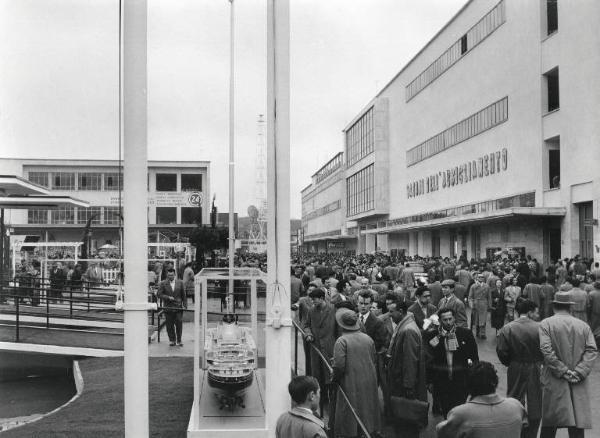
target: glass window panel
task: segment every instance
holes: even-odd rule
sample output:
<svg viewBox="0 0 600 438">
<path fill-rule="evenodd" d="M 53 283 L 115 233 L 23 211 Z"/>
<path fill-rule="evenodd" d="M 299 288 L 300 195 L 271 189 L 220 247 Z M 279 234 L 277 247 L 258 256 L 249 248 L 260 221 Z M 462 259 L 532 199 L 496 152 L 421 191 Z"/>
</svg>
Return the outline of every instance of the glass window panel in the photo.
<svg viewBox="0 0 600 438">
<path fill-rule="evenodd" d="M 102 180 L 102 173 L 91 173 L 83 172 L 78 174 L 78 190 L 87 191 L 85 190 L 92 191 L 97 191 L 101 190 Z"/>
<path fill-rule="evenodd" d="M 177 191 L 177 174 L 170 174 L 156 173 L 156 191 Z"/>
<path fill-rule="evenodd" d="M 118 173 L 105 173 L 104 176 L 104 191 L 117 191 L 123 188 L 122 181 L 122 176 Z"/>
<path fill-rule="evenodd" d="M 49 183 L 48 172 L 29 172 L 28 175 L 28 180 L 33 183 L 46 187 L 49 187 Z"/>
<path fill-rule="evenodd" d="M 202 191 L 202 174 L 181 174 L 181 191 Z"/>
<path fill-rule="evenodd" d="M 156 207 L 156 224 L 176 224 L 177 207 Z"/>
</svg>

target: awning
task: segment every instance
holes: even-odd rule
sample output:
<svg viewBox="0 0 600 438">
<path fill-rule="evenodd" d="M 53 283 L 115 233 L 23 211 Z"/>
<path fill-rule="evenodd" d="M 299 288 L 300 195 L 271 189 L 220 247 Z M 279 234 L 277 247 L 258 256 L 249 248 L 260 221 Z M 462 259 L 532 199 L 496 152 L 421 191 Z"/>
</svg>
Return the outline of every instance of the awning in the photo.
<svg viewBox="0 0 600 438">
<path fill-rule="evenodd" d="M 14 175 L 0 175 L 0 195 L 49 195 L 50 191 L 46 188 Z"/>
<path fill-rule="evenodd" d="M 356 239 L 356 235 L 334 235 L 330 236 L 326 236 L 308 237 L 303 238 L 303 243 L 322 241 L 331 240 L 341 240 Z"/>
<path fill-rule="evenodd" d="M 13 209 L 27 209 L 33 207 L 49 208 L 70 207 L 81 207 L 85 208 L 89 207 L 89 203 L 85 201 L 69 197 L 70 196 L 55 196 L 33 195 L 14 195 L 12 196 L 0 196 L 0 208 Z"/>
<path fill-rule="evenodd" d="M 432 228 L 437 228 L 481 222 L 486 222 L 512 218 L 527 217 L 562 217 L 566 215 L 566 207 L 510 207 L 512 208 L 501 209 L 490 211 L 435 219 L 427 221 L 407 223 L 369 229 L 361 231 L 361 234 L 382 234 L 423 229 Z"/>
</svg>

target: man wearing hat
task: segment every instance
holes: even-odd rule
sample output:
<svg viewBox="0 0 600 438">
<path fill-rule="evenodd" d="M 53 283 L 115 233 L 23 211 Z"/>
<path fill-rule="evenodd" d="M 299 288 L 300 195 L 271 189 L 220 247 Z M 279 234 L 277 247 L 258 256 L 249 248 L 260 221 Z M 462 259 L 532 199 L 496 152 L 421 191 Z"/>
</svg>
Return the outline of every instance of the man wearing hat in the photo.
<svg viewBox="0 0 600 438">
<path fill-rule="evenodd" d="M 377 383 L 375 352 L 375 345 L 371 337 L 361 331 L 357 313 L 345 308 L 341 308 L 336 311 L 335 319 L 343 334 L 335 342 L 333 358 L 333 374 L 332 381 L 338 384 L 342 388 L 368 432 L 372 434 L 381 430 L 381 424 Z M 335 436 L 360 436 L 362 433 L 351 411 L 342 394 L 338 391 L 337 395 L 335 413 Z"/>
<path fill-rule="evenodd" d="M 593 334 L 588 324 L 570 315 L 571 306 L 575 304 L 570 298 L 569 292 L 556 292 L 553 302 L 554 316 L 544 319 L 540 324 L 539 334 L 541 351 L 544 357 L 544 366 L 541 373 L 542 393 L 542 425 L 540 438 L 554 438 L 558 428 L 569 428 L 569 438 L 584 438 L 584 430 L 592 428 L 590 399 L 587 379 L 597 355 L 597 348 Z"/>
<path fill-rule="evenodd" d="M 456 326 L 467 328 L 467 317 L 465 304 L 454 295 L 455 280 L 447 279 L 442 282 L 442 292 L 445 296 L 439 301 L 438 309 L 448 308 L 453 310 Z"/>
</svg>

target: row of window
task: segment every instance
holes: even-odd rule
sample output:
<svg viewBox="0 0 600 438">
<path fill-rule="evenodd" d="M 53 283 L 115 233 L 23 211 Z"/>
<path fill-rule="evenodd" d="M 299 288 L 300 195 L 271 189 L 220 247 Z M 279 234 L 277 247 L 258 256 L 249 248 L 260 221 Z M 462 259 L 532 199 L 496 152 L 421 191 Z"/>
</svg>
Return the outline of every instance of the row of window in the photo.
<svg viewBox="0 0 600 438">
<path fill-rule="evenodd" d="M 122 174 L 114 173 L 80 172 L 81 173 L 69 172 L 40 172 L 37 171 L 28 173 L 28 180 L 42 186 L 56 190 L 105 191 L 116 191 L 122 188 Z"/>
<path fill-rule="evenodd" d="M 303 220 L 308 221 L 320 216 L 322 216 L 341 208 L 341 200 L 337 200 L 305 215 L 303 215 Z"/>
<path fill-rule="evenodd" d="M 408 150 L 406 153 L 407 166 L 413 165 L 460 143 L 502 123 L 508 119 L 508 96 L 473 114 L 443 131 L 437 134 L 420 144 Z"/>
<path fill-rule="evenodd" d="M 502 0 L 464 35 L 431 64 L 411 82 L 407 85 L 405 90 L 407 102 L 430 84 L 451 67 L 466 53 L 475 47 L 501 25 L 506 21 L 504 0 Z"/>
<path fill-rule="evenodd" d="M 346 179 L 347 216 L 351 216 L 371 210 L 375 208 L 374 173 L 374 165 L 372 164 Z"/>
<path fill-rule="evenodd" d="M 202 224 L 202 207 L 180 207 L 181 211 L 181 224 Z M 156 207 L 156 224 L 177 224 L 177 207 Z"/>
<path fill-rule="evenodd" d="M 29 181 L 48 188 L 56 190 L 81 191 L 117 191 L 123 188 L 122 174 L 116 173 L 86 172 L 39 172 L 29 172 L 28 177 Z M 177 187 L 178 173 L 156 173 L 156 191 L 177 191 Z M 202 191 L 202 174 L 181 174 L 181 191 Z"/>
<path fill-rule="evenodd" d="M 315 174 L 316 183 L 319 183 L 332 174 L 338 169 L 339 169 L 343 161 L 343 154 L 341 151 Z"/>
<path fill-rule="evenodd" d="M 92 224 L 108 224 L 115 225 L 119 224 L 119 207 L 110 206 L 102 207 L 98 207 L 81 208 L 65 207 L 54 209 L 32 208 L 28 209 L 28 224 L 86 224 L 89 219 L 92 218 Z"/>
<path fill-rule="evenodd" d="M 119 208 L 112 206 L 100 207 L 96 207 L 83 208 L 67 207 L 52 209 L 32 208 L 28 209 L 28 224 L 79 224 L 84 225 L 91 218 L 91 224 L 119 225 Z M 177 207 L 156 207 L 156 224 L 177 224 Z M 198 207 L 181 207 L 181 224 L 194 224 L 201 223 L 202 219 L 202 209 Z"/>
<path fill-rule="evenodd" d="M 381 223 L 381 226 L 389 227 L 446 218 L 493 211 L 515 207 L 535 207 L 535 192 L 521 194 L 507 197 L 494 200 L 470 204 L 462 206 L 415 215 L 388 220 Z"/>
<path fill-rule="evenodd" d="M 347 166 L 350 166 L 374 151 L 375 144 L 374 131 L 373 108 L 370 108 L 358 121 L 347 130 L 346 135 L 346 162 Z"/>
</svg>

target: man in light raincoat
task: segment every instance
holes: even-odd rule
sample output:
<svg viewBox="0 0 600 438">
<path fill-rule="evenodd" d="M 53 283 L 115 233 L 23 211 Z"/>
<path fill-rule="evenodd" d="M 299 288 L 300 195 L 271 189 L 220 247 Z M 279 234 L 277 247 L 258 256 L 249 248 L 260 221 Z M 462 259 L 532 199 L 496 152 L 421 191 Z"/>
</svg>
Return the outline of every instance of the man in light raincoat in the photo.
<svg viewBox="0 0 600 438">
<path fill-rule="evenodd" d="M 554 438 L 558 428 L 569 428 L 569 438 L 584 438 L 584 430 L 592 428 L 591 410 L 587 378 L 592 369 L 597 353 L 597 347 L 591 330 L 588 324 L 570 315 L 570 308 L 573 304 L 568 292 L 557 292 L 553 300 L 554 316 L 541 321 L 539 330 L 541 351 L 544 357 L 544 363 L 540 379 L 543 387 L 542 400 L 542 425 L 540 438 Z"/>
</svg>

